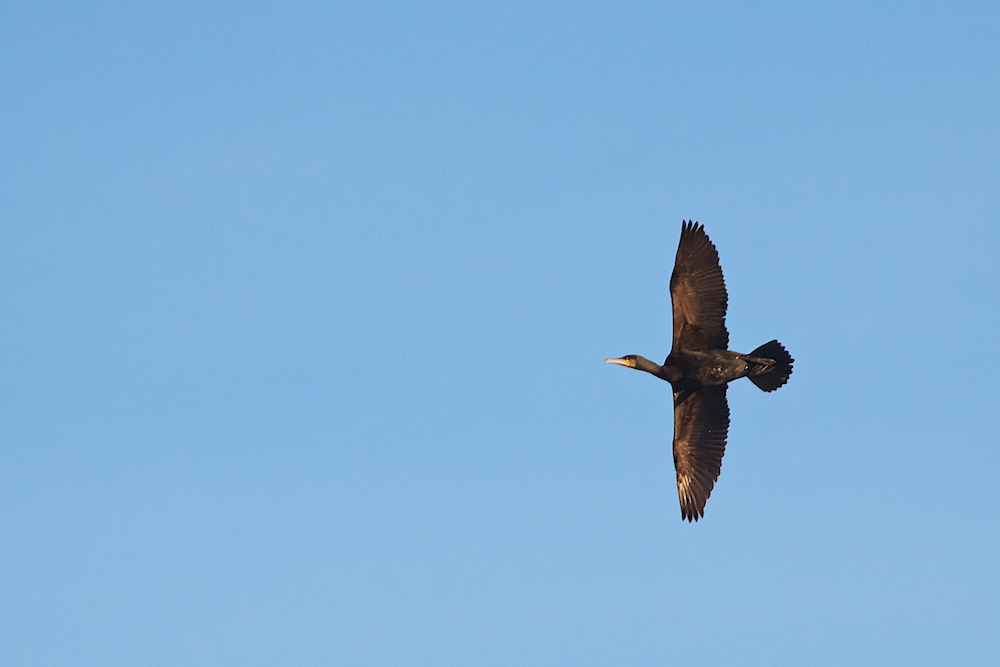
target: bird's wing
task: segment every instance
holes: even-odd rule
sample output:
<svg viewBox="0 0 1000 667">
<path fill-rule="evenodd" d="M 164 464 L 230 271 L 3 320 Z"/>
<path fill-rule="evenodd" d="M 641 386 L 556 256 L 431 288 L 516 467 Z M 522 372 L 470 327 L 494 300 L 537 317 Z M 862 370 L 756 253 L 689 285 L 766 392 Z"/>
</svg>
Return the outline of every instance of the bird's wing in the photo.
<svg viewBox="0 0 1000 667">
<path fill-rule="evenodd" d="M 673 453 L 682 518 L 692 522 L 703 516 L 705 505 L 718 478 L 725 449 L 729 423 L 729 410 L 726 395 L 726 385 L 704 387 L 695 391 L 686 390 L 674 393 L 674 430 Z"/>
<path fill-rule="evenodd" d="M 699 350 L 718 349 L 728 349 L 729 338 L 725 323 L 728 298 L 717 251 L 700 224 L 688 221 L 683 224 L 674 267 L 670 281 L 670 286 L 673 316 L 673 349 Z"/>
</svg>

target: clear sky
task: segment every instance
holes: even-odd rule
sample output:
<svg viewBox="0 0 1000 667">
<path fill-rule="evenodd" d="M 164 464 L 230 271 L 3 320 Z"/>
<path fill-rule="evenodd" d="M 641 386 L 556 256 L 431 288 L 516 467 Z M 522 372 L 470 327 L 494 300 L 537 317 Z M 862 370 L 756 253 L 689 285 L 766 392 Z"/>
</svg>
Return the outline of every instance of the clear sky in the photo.
<svg viewBox="0 0 1000 667">
<path fill-rule="evenodd" d="M 995 374 L 1000 304 L 1000 11 L 996 3 L 784 3 L 62 2 L 0 3 L 0 664 L 19 665 L 348 665 L 989 664 L 1000 660 L 1000 412 Z M 743 352 L 778 337 L 797 359 L 789 385 L 766 395 L 743 379 L 729 389 L 732 423 L 723 472 L 699 524 L 681 522 L 670 449 L 672 414 L 668 384 L 601 361 L 632 352 L 662 361 L 670 347 L 669 276 L 683 218 L 702 221 L 719 250 L 729 290 L 731 346 Z"/>
</svg>

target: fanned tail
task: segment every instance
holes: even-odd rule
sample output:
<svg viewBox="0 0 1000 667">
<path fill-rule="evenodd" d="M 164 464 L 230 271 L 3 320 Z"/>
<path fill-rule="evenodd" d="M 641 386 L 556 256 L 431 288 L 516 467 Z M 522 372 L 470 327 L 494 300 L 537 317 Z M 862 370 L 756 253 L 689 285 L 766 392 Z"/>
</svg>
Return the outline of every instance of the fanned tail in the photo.
<svg viewBox="0 0 1000 667">
<path fill-rule="evenodd" d="M 748 375 L 749 379 L 758 387 L 766 392 L 774 391 L 786 383 L 791 375 L 794 360 L 785 348 L 776 339 L 762 345 L 753 351 L 748 356 L 757 358 Z"/>
</svg>

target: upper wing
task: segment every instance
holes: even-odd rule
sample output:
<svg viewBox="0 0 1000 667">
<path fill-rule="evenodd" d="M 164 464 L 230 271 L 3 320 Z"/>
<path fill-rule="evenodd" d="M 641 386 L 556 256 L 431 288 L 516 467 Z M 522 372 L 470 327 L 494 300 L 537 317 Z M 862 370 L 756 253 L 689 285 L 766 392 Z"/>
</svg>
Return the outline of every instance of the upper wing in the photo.
<svg viewBox="0 0 1000 667">
<path fill-rule="evenodd" d="M 704 508 L 721 470 L 721 464 L 725 449 L 729 423 L 729 410 L 726 395 L 726 385 L 704 387 L 696 391 L 687 390 L 675 393 L 673 453 L 682 518 L 696 521 L 704 514 Z"/>
<path fill-rule="evenodd" d="M 725 318 L 728 299 L 717 251 L 700 224 L 688 221 L 683 224 L 674 267 L 670 281 L 673 318 L 673 349 L 701 350 L 714 349 L 728 349 L 729 337 L 725 325 Z"/>
</svg>

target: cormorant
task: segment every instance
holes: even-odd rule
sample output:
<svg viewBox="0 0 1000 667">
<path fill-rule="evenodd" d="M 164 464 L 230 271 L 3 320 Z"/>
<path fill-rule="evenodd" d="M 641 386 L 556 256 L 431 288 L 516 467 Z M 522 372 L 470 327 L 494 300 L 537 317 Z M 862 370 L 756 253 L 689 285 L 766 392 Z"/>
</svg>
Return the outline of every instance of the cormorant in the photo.
<svg viewBox="0 0 1000 667">
<path fill-rule="evenodd" d="M 674 401 L 674 426 L 673 453 L 682 519 L 694 522 L 704 515 L 704 509 L 721 469 L 729 424 L 729 409 L 726 396 L 727 382 L 746 376 L 760 389 L 770 392 L 784 385 L 792 372 L 793 358 L 777 340 L 771 340 L 746 355 L 728 350 L 729 337 L 725 324 L 728 297 L 716 249 L 701 224 L 684 220 L 670 284 L 673 320 L 672 349 L 662 366 L 638 355 L 630 355 L 604 361 L 645 371 L 671 383 Z"/>
</svg>

